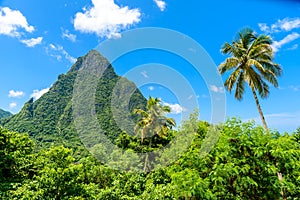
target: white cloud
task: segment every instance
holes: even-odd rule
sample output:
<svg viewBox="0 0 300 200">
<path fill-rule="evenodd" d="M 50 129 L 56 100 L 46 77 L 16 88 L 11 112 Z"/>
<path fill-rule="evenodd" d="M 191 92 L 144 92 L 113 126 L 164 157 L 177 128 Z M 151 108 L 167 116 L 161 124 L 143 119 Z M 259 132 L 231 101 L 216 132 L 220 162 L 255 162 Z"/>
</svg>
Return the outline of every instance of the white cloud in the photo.
<svg viewBox="0 0 300 200">
<path fill-rule="evenodd" d="M 18 91 L 10 90 L 8 96 L 9 97 L 18 98 L 23 96 L 26 94 L 22 91 Z"/>
<path fill-rule="evenodd" d="M 268 34 L 271 34 L 283 32 L 289 32 L 295 29 L 296 29 L 300 28 L 300 18 L 290 18 L 286 17 L 288 18 L 280 19 L 275 23 L 270 25 L 268 25 L 265 23 L 259 23 L 258 25 L 261 31 L 262 31 Z M 275 53 L 279 51 L 279 50 L 282 46 L 295 40 L 300 37 L 299 33 L 293 32 L 284 37 L 282 40 L 278 41 L 274 41 L 272 45 L 273 50 Z M 293 47 L 286 49 L 289 50 L 294 50 L 298 48 L 298 44 L 294 44 Z"/>
<path fill-rule="evenodd" d="M 270 32 L 270 27 L 265 23 L 259 23 L 258 25 L 261 31 L 266 32 Z"/>
<path fill-rule="evenodd" d="M 38 38 L 33 38 L 25 40 L 19 40 L 28 47 L 33 47 L 39 44 L 41 44 L 41 43 L 43 39 L 43 37 L 36 37 Z"/>
<path fill-rule="evenodd" d="M 149 86 L 148 88 L 151 92 L 152 90 L 153 92 L 154 88 L 153 86 Z"/>
<path fill-rule="evenodd" d="M 178 104 L 164 103 L 163 104 L 163 105 L 168 106 L 171 108 L 171 114 L 179 114 L 185 111 L 186 111 L 186 109 L 180 105 Z"/>
<path fill-rule="evenodd" d="M 290 85 L 289 88 L 296 92 L 300 91 L 300 86 L 298 86 Z"/>
<path fill-rule="evenodd" d="M 298 44 L 294 44 L 293 46 L 287 49 L 288 50 L 294 50 L 298 49 L 299 44 L 298 46 Z"/>
<path fill-rule="evenodd" d="M 13 102 L 9 104 L 9 108 L 11 108 L 11 109 L 16 107 L 17 105 L 17 103 Z"/>
<path fill-rule="evenodd" d="M 49 44 L 49 47 L 46 47 L 46 50 L 47 54 L 51 56 L 56 58 L 59 61 L 61 61 L 63 57 L 69 61 L 71 63 L 75 63 L 77 59 L 73 57 L 60 45 Z"/>
<path fill-rule="evenodd" d="M 42 95 L 48 92 L 50 88 L 44 88 L 46 89 L 38 90 L 34 90 L 30 97 L 33 98 L 35 99 L 33 100 L 35 100 L 39 99 Z"/>
<path fill-rule="evenodd" d="M 148 75 L 146 71 L 142 71 L 141 74 L 143 77 L 148 78 Z"/>
<path fill-rule="evenodd" d="M 101 37 L 109 37 L 107 38 L 116 37 L 120 37 L 120 31 L 127 29 L 130 26 L 140 22 L 141 13 L 140 13 L 139 9 L 129 9 L 128 6 L 122 7 L 116 4 L 115 4 L 114 0 L 92 0 L 93 6 L 90 8 L 83 8 L 83 13 L 81 12 L 76 13 L 74 21 L 74 27 L 75 29 L 85 33 L 94 33 Z"/>
<path fill-rule="evenodd" d="M 30 33 L 34 31 L 34 27 L 29 25 L 26 18 L 24 16 L 20 11 L 16 10 L 11 10 L 10 8 L 6 7 L 0 7 L 0 34 L 1 34 L 13 37 L 20 37 L 22 34 L 22 29 Z"/>
<path fill-rule="evenodd" d="M 300 18 L 296 18 L 292 19 L 288 18 L 284 18 L 283 20 L 278 20 L 276 24 L 271 25 L 271 29 L 273 32 L 290 31 L 294 29 L 300 28 Z"/>
<path fill-rule="evenodd" d="M 62 38 L 65 38 L 71 41 L 72 42 L 76 42 L 76 35 L 74 34 L 69 33 L 69 30 L 63 30 L 62 34 Z"/>
<path fill-rule="evenodd" d="M 274 41 L 272 44 L 273 51 L 276 52 L 284 45 L 293 41 L 299 38 L 300 36 L 300 34 L 299 34 L 295 32 L 293 33 L 292 33 L 283 38 L 282 40 L 278 41 Z"/>
<path fill-rule="evenodd" d="M 273 113 L 265 115 L 266 120 L 269 127 L 269 128 L 273 128 L 278 129 L 281 131 L 285 131 L 290 132 L 294 131 L 298 126 L 299 128 L 300 120 L 300 111 L 298 110 L 299 111 L 291 112 Z M 256 122 L 257 123 L 261 124 L 261 121 L 259 116 L 258 116 L 254 118 L 253 118 Z M 250 119 L 246 120 L 244 121 L 250 121 L 248 120 Z"/>
<path fill-rule="evenodd" d="M 51 49 L 56 50 L 60 48 L 61 47 L 57 47 L 53 44 L 49 44 L 49 46 Z"/>
<path fill-rule="evenodd" d="M 259 23 L 258 25 L 261 31 L 268 33 L 273 33 L 277 32 L 290 31 L 294 29 L 300 28 L 300 18 L 295 18 L 293 19 L 289 18 L 285 18 L 281 20 L 279 19 L 276 23 L 272 24 L 269 26 L 265 23 Z"/>
<path fill-rule="evenodd" d="M 219 87 L 215 85 L 210 85 L 209 88 L 210 90 L 216 93 L 224 93 L 225 92 L 224 87 L 220 86 L 222 87 Z"/>
<path fill-rule="evenodd" d="M 154 0 L 154 1 L 161 11 L 164 11 L 166 7 L 166 2 L 162 0 Z"/>
</svg>

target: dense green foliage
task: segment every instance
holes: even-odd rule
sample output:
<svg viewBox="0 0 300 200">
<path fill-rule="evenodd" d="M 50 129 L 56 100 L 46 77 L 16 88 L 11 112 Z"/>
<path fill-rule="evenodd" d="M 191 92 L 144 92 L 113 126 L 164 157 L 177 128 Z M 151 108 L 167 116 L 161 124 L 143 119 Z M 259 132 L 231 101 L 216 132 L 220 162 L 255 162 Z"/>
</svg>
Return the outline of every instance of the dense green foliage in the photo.
<svg viewBox="0 0 300 200">
<path fill-rule="evenodd" d="M 10 112 L 2 110 L 1 108 L 0 110 L 0 119 L 5 118 L 6 118 L 12 115 Z"/>
<path fill-rule="evenodd" d="M 148 173 L 121 172 L 102 165 L 93 158 L 89 156 L 76 161 L 72 150 L 61 146 L 53 146 L 49 149 L 44 149 L 38 152 L 34 151 L 34 145 L 27 135 L 15 133 L 2 128 L 0 129 L 1 155 L 0 166 L 1 172 L 0 177 L 1 181 L 0 196 L 4 199 L 281 199 L 281 190 L 285 193 L 287 199 L 298 199 L 300 195 L 300 153 L 299 130 L 292 134 L 280 134 L 271 131 L 267 132 L 260 126 L 256 126 L 253 122 L 244 123 L 237 119 L 230 119 L 224 124 L 217 127 L 220 137 L 216 145 L 211 151 L 201 156 L 200 151 L 208 132 L 215 127 L 205 122 L 197 121 L 193 141 L 189 148 L 183 153 L 179 159 L 169 165 Z M 187 121 L 177 132 L 177 135 L 184 130 L 191 121 Z M 276 172 L 281 172 L 283 180 L 279 181 Z M 139 139 L 134 144 L 139 145 Z"/>
<path fill-rule="evenodd" d="M 62 144 L 69 148 L 73 148 L 77 154 L 82 154 L 84 149 L 78 136 L 73 122 L 72 103 L 73 87 L 78 71 L 82 67 L 84 62 L 89 62 L 88 58 L 99 63 L 99 67 L 100 69 L 108 66 L 98 84 L 96 93 L 95 104 L 98 119 L 101 126 L 107 136 L 113 141 L 117 138 L 121 131 L 116 124 L 113 117 L 111 109 L 111 94 L 118 80 L 121 79 L 114 71 L 112 67 L 105 58 L 100 55 L 97 51 L 93 50 L 86 55 L 77 59 L 77 61 L 72 67 L 68 73 L 59 75 L 58 79 L 53 85 L 48 92 L 39 99 L 35 101 L 31 99 L 27 102 L 18 114 L 2 120 L 1 123 L 4 127 L 14 131 L 22 132 L 27 132 L 30 136 L 36 140 L 39 146 L 50 146 L 51 143 Z M 132 96 L 130 103 L 130 110 L 131 112 L 136 108 L 143 108 L 147 101 L 137 89 Z M 124 85 L 134 85 L 133 83 L 124 78 L 122 78 Z"/>
</svg>

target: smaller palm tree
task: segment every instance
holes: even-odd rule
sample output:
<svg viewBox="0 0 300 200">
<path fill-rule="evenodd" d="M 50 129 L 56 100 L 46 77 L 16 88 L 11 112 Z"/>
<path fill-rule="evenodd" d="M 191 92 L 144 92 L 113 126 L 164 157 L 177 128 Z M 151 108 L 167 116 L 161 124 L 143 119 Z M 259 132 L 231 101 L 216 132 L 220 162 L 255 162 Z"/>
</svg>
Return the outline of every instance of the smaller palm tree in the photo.
<svg viewBox="0 0 300 200">
<path fill-rule="evenodd" d="M 164 115 L 171 112 L 171 110 L 169 106 L 165 106 L 161 104 L 161 100 L 157 98 L 150 97 L 148 101 L 147 102 L 146 110 L 145 111 L 141 109 L 135 109 L 133 114 L 137 114 L 141 115 L 141 118 L 137 123 L 134 130 L 136 134 L 140 136 L 141 140 L 141 143 L 143 143 L 145 138 L 151 136 L 157 135 L 162 138 L 166 137 L 168 133 L 168 131 L 172 129 L 172 127 L 176 126 L 176 124 L 173 118 L 169 118 Z"/>
<path fill-rule="evenodd" d="M 150 97 L 148 101 L 147 100 L 146 110 L 138 109 L 134 109 L 134 114 L 138 114 L 141 115 L 141 118 L 137 123 L 134 130 L 136 134 L 140 136 L 141 140 L 141 144 L 143 144 L 145 138 L 157 135 L 161 138 L 165 138 L 168 134 L 168 131 L 172 129 L 172 127 L 176 126 L 176 124 L 173 118 L 168 118 L 164 115 L 171 112 L 171 110 L 169 106 L 165 106 L 161 104 L 161 100 L 157 98 Z M 149 163 L 150 163 L 149 159 L 148 154 L 145 155 L 144 168 L 144 172 L 146 172 L 149 167 Z M 150 141 L 150 148 L 151 146 L 151 139 Z"/>
</svg>

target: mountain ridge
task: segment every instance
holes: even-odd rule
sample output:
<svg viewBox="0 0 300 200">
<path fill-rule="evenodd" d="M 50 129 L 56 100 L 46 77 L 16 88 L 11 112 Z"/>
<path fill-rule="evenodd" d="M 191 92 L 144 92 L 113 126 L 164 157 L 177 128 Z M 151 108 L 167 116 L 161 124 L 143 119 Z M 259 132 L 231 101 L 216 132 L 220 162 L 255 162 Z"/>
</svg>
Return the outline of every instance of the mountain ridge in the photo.
<svg viewBox="0 0 300 200">
<path fill-rule="evenodd" d="M 66 74 L 59 75 L 57 80 L 51 87 L 48 92 L 35 101 L 33 98 L 26 102 L 20 112 L 1 121 L 1 125 L 13 131 L 26 132 L 41 146 L 48 146 L 52 143 L 59 144 L 63 144 L 68 147 L 75 148 L 83 146 L 77 134 L 74 124 L 72 105 L 72 100 L 74 85 L 78 72 L 83 69 L 82 67 L 88 65 L 90 61 L 99 65 L 99 70 L 105 69 L 102 76 L 98 82 L 96 93 L 95 102 L 96 113 L 99 123 L 107 136 L 109 138 L 114 142 L 114 141 L 122 131 L 118 127 L 114 120 L 110 105 L 111 101 L 111 94 L 115 86 L 120 79 L 125 80 L 125 84 L 132 85 L 133 83 L 125 78 L 118 76 L 111 65 L 108 60 L 95 50 L 91 50 L 86 55 L 79 57 Z M 133 102 L 130 102 L 129 109 L 131 112 L 135 108 L 143 108 L 146 104 L 146 100 L 140 91 L 137 88 L 132 96 Z"/>
<path fill-rule="evenodd" d="M 6 118 L 12 116 L 13 114 L 8 111 L 6 111 L 0 108 L 0 119 Z"/>
</svg>

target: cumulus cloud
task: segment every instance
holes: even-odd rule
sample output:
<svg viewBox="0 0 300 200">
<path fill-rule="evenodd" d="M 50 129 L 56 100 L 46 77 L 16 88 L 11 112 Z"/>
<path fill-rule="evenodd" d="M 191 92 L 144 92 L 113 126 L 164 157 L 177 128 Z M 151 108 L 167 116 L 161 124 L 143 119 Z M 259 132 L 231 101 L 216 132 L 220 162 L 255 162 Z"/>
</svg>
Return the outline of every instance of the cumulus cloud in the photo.
<svg viewBox="0 0 300 200">
<path fill-rule="evenodd" d="M 272 47 L 274 52 L 278 52 L 278 51 L 282 46 L 291 42 L 299 38 L 300 36 L 300 34 L 293 32 L 295 33 L 292 33 L 283 38 L 283 39 L 279 41 L 275 41 L 272 43 Z"/>
<path fill-rule="evenodd" d="M 269 32 L 270 31 L 270 27 L 265 23 L 259 23 L 258 25 L 261 31 L 265 32 Z"/>
<path fill-rule="evenodd" d="M 139 9 L 129 9 L 128 6 L 122 7 L 118 5 L 112 0 L 92 0 L 93 7 L 89 8 L 83 8 L 83 12 L 79 12 L 75 14 L 74 23 L 74 28 L 79 31 L 86 33 L 94 33 L 101 37 L 105 37 L 109 38 L 114 37 L 120 37 L 120 31 L 127 29 L 130 26 L 140 22 L 141 13 L 140 13 Z"/>
<path fill-rule="evenodd" d="M 73 57 L 60 45 L 49 44 L 49 45 L 50 46 L 46 47 L 46 50 L 47 54 L 55 58 L 59 61 L 61 61 L 63 57 L 71 63 L 75 63 L 77 59 Z"/>
<path fill-rule="evenodd" d="M 261 31 L 265 32 L 265 33 L 274 35 L 274 34 L 278 33 L 287 32 L 291 32 L 292 30 L 300 28 L 300 18 L 290 18 L 286 17 L 288 18 L 280 19 L 275 23 L 270 25 L 268 25 L 265 23 L 259 23 L 258 25 Z M 287 35 L 281 40 L 277 41 L 275 40 L 272 45 L 273 50 L 275 53 L 279 51 L 279 50 L 282 46 L 291 42 L 295 40 L 300 37 L 300 35 L 296 32 L 292 32 Z M 298 48 L 298 44 L 296 44 L 291 47 L 286 50 L 294 50 Z"/>
<path fill-rule="evenodd" d="M 33 38 L 25 40 L 19 40 L 28 47 L 33 47 L 39 44 L 41 44 L 41 43 L 43 39 L 43 37 L 36 37 L 38 38 Z"/>
<path fill-rule="evenodd" d="M 292 18 L 294 19 L 289 18 L 285 18 L 281 20 L 279 19 L 276 23 L 269 25 L 268 25 L 265 23 L 259 23 L 258 25 L 261 31 L 269 33 L 279 32 L 286 31 L 290 31 L 294 29 L 300 28 L 300 18 Z"/>
<path fill-rule="evenodd" d="M 283 31 L 290 31 L 292 30 L 300 27 L 300 18 L 296 18 L 292 19 L 288 18 L 284 18 L 283 20 L 278 20 L 276 24 L 271 25 L 271 30 L 276 32 Z"/>
<path fill-rule="evenodd" d="M 22 91 L 20 91 L 10 90 L 8 96 L 8 97 L 17 98 L 24 96 L 26 94 Z"/>
<path fill-rule="evenodd" d="M 162 0 L 154 0 L 155 3 L 161 11 L 164 11 L 166 7 L 166 2 Z"/>
<path fill-rule="evenodd" d="M 224 87 L 220 86 L 222 87 L 215 86 L 217 85 L 210 85 L 209 88 L 212 92 L 219 93 L 224 93 L 225 92 Z"/>
<path fill-rule="evenodd" d="M 176 103 L 177 104 L 166 103 L 162 103 L 166 106 L 169 106 L 171 109 L 171 114 L 179 114 L 185 111 L 186 111 L 186 109 L 180 105 Z"/>
<path fill-rule="evenodd" d="M 69 33 L 69 30 L 63 30 L 62 34 L 62 38 L 65 38 L 71 41 L 72 42 L 76 42 L 76 35 L 74 34 Z"/>
<path fill-rule="evenodd" d="M 31 93 L 31 98 L 35 98 L 33 99 L 35 100 L 39 99 L 42 95 L 48 92 L 50 88 L 44 88 L 46 89 L 38 90 L 34 90 L 32 94 Z"/>
<path fill-rule="evenodd" d="M 10 8 L 6 7 L 0 7 L 0 34 L 9 36 L 14 37 L 20 37 L 22 34 L 22 30 L 30 33 L 34 31 L 34 27 L 28 24 L 27 20 L 23 14 L 20 11 L 16 10 L 11 10 Z"/>
<path fill-rule="evenodd" d="M 13 102 L 12 101 L 9 105 L 9 109 L 10 107 L 11 109 L 16 107 L 17 105 L 17 103 Z"/>
</svg>

